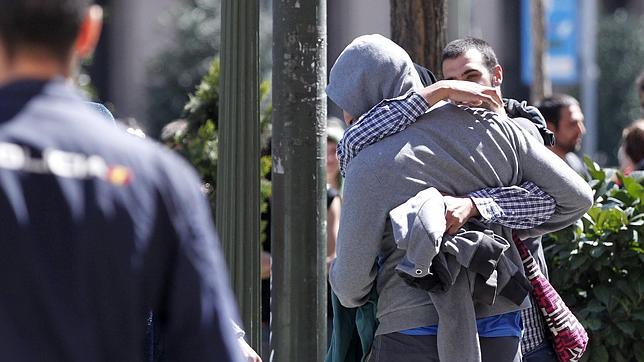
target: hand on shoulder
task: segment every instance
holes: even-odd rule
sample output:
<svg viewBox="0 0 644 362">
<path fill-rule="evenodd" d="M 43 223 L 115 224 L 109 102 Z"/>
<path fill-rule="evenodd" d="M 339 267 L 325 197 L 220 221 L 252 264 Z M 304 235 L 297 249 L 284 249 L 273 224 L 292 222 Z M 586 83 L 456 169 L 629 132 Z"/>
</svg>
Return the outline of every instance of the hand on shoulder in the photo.
<svg viewBox="0 0 644 362">
<path fill-rule="evenodd" d="M 502 99 L 494 87 L 484 86 L 470 81 L 450 80 L 441 80 L 419 91 L 419 93 L 427 102 L 431 106 L 442 100 L 448 100 L 456 104 L 477 107 L 483 107 L 504 115 Z"/>
</svg>

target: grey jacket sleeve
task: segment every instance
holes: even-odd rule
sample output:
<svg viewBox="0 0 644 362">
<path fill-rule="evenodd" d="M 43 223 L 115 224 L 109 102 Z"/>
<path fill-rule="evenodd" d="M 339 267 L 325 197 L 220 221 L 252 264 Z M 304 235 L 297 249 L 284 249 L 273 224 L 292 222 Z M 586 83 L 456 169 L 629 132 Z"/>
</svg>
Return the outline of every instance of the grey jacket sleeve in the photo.
<svg viewBox="0 0 644 362">
<path fill-rule="evenodd" d="M 345 179 L 343 206 L 338 237 L 336 244 L 337 257 L 331 268 L 329 278 L 331 286 L 343 306 L 351 308 L 360 306 L 366 303 L 369 294 L 377 275 L 377 260 L 381 247 L 381 242 L 389 209 L 384 203 L 384 196 L 375 192 L 374 186 L 379 182 L 360 159 L 354 159 Z"/>
<path fill-rule="evenodd" d="M 556 155 L 539 142 L 521 133 L 519 135 L 517 151 L 524 181 L 532 181 L 545 192 L 554 198 L 556 205 L 555 212 L 548 221 L 532 229 L 516 231 L 521 239 L 533 237 L 562 229 L 576 222 L 593 205 L 593 193 L 588 183 Z"/>
</svg>

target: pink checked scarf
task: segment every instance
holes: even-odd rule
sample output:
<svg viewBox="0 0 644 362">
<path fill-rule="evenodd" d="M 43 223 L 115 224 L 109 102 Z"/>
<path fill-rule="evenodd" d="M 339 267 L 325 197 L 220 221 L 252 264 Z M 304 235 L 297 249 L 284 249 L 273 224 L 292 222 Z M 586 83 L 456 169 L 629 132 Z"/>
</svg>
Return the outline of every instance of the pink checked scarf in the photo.
<svg viewBox="0 0 644 362">
<path fill-rule="evenodd" d="M 523 242 L 513 232 L 513 240 L 519 252 L 525 269 L 526 275 L 530 282 L 533 288 L 533 296 L 540 310 L 544 316 L 548 327 L 553 336 L 555 351 L 560 362 L 575 362 L 580 360 L 586 349 L 589 338 L 584 328 L 566 305 L 560 296 L 550 283 L 541 272 L 534 259 Z"/>
</svg>

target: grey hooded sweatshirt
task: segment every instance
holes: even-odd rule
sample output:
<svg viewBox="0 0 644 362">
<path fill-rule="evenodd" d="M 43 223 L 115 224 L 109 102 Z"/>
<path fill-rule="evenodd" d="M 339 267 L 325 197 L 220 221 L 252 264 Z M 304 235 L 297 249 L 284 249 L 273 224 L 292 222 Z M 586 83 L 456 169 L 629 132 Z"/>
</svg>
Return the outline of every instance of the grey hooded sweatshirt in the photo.
<svg viewBox="0 0 644 362">
<path fill-rule="evenodd" d="M 592 204 L 592 192 L 588 184 L 553 153 L 506 118 L 484 110 L 463 108 L 448 103 L 432 110 L 406 129 L 366 148 L 353 160 L 346 176 L 343 207 L 337 244 L 337 257 L 330 271 L 330 283 L 341 303 L 347 307 L 362 306 L 375 282 L 379 296 L 377 314 L 380 323 L 375 335 L 424 326 L 438 324 L 438 315 L 426 292 L 409 286 L 394 272 L 406 251 L 397 249 L 388 217 L 389 211 L 408 200 L 422 190 L 433 186 L 444 194 L 463 195 L 482 188 L 518 185 L 524 181 L 532 181 L 557 201 L 556 211 L 549 221 L 534 229 L 523 231 L 522 237 L 539 235 L 566 227 L 581 217 Z M 408 55 L 393 42 L 379 35 L 368 35 L 357 38 L 343 51 L 331 71 L 327 93 L 333 101 L 356 117 L 383 99 L 397 97 L 412 89 L 419 90 L 421 82 Z M 493 305 L 475 305 L 477 318 L 515 311 L 530 305 L 527 300 L 520 307 L 501 296 Z M 520 266 L 521 260 L 513 244 L 507 254 Z M 510 230 L 499 227 L 493 230 L 510 241 Z"/>
</svg>

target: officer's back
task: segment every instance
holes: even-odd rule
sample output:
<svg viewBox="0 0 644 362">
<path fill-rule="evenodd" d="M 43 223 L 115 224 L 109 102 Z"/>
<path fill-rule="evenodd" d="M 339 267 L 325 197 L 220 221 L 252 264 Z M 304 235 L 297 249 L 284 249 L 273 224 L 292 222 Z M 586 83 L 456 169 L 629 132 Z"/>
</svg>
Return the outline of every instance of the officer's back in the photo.
<svg viewBox="0 0 644 362">
<path fill-rule="evenodd" d="M 146 318 L 150 309 L 156 313 L 165 341 L 165 355 L 170 360 L 237 360 L 238 353 L 230 325 L 234 310 L 207 202 L 199 191 L 199 182 L 193 170 L 182 160 L 155 144 L 123 133 L 86 105 L 84 100 L 67 80 L 77 56 L 82 56 L 96 18 L 98 8 L 87 9 L 80 0 L 31 0 L 3 4 L 0 20 L 0 359 L 15 361 L 140 361 L 143 357 Z M 77 21 L 63 21 L 75 17 Z"/>
</svg>

